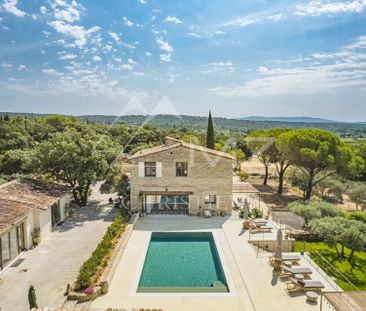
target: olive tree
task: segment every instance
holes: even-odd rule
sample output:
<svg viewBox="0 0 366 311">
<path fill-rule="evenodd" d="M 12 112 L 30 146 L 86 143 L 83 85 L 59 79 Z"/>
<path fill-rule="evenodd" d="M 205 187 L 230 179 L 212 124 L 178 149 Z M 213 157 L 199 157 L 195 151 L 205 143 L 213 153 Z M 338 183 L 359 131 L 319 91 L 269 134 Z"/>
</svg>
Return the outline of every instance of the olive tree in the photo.
<svg viewBox="0 0 366 311">
<path fill-rule="evenodd" d="M 363 182 L 352 187 L 349 191 L 349 193 L 348 193 L 351 200 L 353 202 L 356 204 L 356 210 L 361 209 L 361 211 L 365 211 L 366 209 L 366 186 Z"/>
<path fill-rule="evenodd" d="M 323 201 L 306 201 L 308 202 L 300 201 L 295 201 L 288 205 L 289 210 L 293 213 L 304 218 L 305 222 L 305 226 L 307 226 L 311 220 L 323 217 L 335 217 L 339 215 L 339 211 L 331 204 Z"/>
</svg>

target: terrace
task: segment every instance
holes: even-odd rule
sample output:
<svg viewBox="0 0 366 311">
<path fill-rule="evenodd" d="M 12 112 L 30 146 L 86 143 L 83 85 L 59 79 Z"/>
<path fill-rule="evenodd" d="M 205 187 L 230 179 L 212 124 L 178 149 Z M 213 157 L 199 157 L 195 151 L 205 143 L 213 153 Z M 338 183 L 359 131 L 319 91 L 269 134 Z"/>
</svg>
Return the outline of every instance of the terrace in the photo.
<svg viewBox="0 0 366 311">
<path fill-rule="evenodd" d="M 107 294 L 95 300 L 92 304 L 91 308 L 124 308 L 128 310 L 135 308 L 159 308 L 166 310 L 268 310 L 269 306 L 273 310 L 295 310 L 304 311 L 319 310 L 319 304 L 311 304 L 306 301 L 306 295 L 299 293 L 290 294 L 286 291 L 288 279 L 278 277 L 269 263 L 271 253 L 261 250 L 249 242 L 249 231 L 242 231 L 242 221 L 235 212 L 230 218 L 216 217 L 208 219 L 184 216 L 148 216 L 138 219 L 126 248 L 115 271 Z M 223 293 L 192 292 L 138 293 L 138 286 L 152 232 L 212 232 L 227 281 L 229 292 Z M 323 283 L 325 292 L 335 292 L 337 288 L 333 280 L 329 278 L 319 269 L 307 260 L 303 255 L 298 265 L 312 270 L 311 279 Z"/>
</svg>

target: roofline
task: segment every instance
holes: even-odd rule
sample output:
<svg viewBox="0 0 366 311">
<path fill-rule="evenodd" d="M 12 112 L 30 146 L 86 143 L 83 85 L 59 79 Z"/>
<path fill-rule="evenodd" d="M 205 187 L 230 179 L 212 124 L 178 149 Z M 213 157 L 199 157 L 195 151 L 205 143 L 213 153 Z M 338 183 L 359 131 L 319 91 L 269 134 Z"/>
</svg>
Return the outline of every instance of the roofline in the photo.
<svg viewBox="0 0 366 311">
<path fill-rule="evenodd" d="M 168 137 L 169 139 L 178 141 L 177 142 L 177 144 L 167 145 L 161 145 L 154 147 L 141 150 L 131 156 L 127 158 L 127 161 L 140 158 L 151 155 L 152 154 L 158 153 L 179 147 L 183 147 L 196 150 L 200 152 L 205 152 L 218 156 L 232 160 L 236 160 L 234 159 L 236 158 L 227 153 L 220 151 L 213 150 L 209 148 L 197 145 L 191 143 L 187 143 L 183 141 L 176 139 Z M 159 146 L 163 148 L 160 150 L 153 151 L 154 148 L 159 147 Z M 147 153 L 139 155 L 138 153 L 143 151 L 147 152 Z M 153 150 L 149 154 L 149 149 Z"/>
<path fill-rule="evenodd" d="M 5 233 L 10 229 L 15 226 L 27 219 L 28 215 L 28 213 L 32 210 L 29 210 L 26 214 L 22 215 L 11 221 L 11 223 L 6 225 L 6 226 L 1 229 L 0 230 L 0 235 L 4 234 Z"/>
</svg>

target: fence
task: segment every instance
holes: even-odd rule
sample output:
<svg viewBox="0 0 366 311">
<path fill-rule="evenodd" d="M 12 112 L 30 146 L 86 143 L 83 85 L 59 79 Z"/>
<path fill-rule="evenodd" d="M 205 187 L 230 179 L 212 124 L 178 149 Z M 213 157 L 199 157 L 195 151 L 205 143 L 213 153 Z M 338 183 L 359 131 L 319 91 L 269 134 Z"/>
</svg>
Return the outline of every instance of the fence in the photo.
<svg viewBox="0 0 366 311">
<path fill-rule="evenodd" d="M 340 291 L 345 290 L 349 291 L 353 290 L 357 291 L 360 289 L 354 284 L 335 267 L 325 258 L 317 251 L 311 252 L 312 258 L 307 254 L 304 254 L 304 257 L 313 267 L 315 269 L 333 286 L 335 290 Z"/>
</svg>

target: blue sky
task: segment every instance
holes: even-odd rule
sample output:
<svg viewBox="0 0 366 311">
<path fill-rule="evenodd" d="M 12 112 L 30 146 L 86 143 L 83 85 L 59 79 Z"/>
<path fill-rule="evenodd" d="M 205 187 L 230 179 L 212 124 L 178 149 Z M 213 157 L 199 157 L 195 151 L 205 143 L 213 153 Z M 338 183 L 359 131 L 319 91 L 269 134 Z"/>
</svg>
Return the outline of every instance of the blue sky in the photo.
<svg viewBox="0 0 366 311">
<path fill-rule="evenodd" d="M 174 113 L 205 116 L 210 108 L 215 116 L 234 117 L 254 115 L 279 116 L 313 116 L 339 120 L 366 121 L 366 0 L 329 1 L 323 0 L 310 1 L 222 0 L 199 1 L 195 0 L 176 1 L 162 0 L 45 0 L 0 0 L 0 111 L 49 112 L 72 114 L 120 114 Z"/>
</svg>

